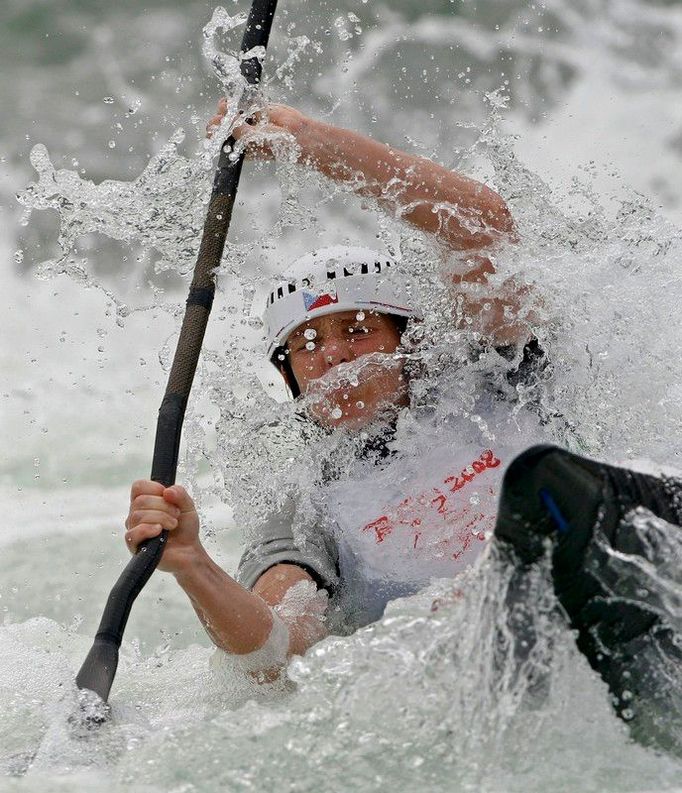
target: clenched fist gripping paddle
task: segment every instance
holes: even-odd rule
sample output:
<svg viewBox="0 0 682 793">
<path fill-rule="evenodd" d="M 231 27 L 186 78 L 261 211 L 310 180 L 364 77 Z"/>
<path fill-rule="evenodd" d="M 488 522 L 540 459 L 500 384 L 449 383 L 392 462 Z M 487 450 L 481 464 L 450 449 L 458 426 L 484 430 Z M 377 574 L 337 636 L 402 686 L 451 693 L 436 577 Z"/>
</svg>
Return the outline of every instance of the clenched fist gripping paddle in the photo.
<svg viewBox="0 0 682 793">
<path fill-rule="evenodd" d="M 238 157 L 230 158 L 235 141 L 231 136 L 222 147 L 184 316 L 166 390 L 159 412 L 152 466 L 151 478 L 167 487 L 174 484 L 176 473 L 183 420 L 215 292 L 214 272 L 220 263 L 230 222 L 243 163 L 243 153 Z M 160 536 L 142 543 L 138 552 L 126 566 L 109 595 L 93 645 L 76 678 L 77 687 L 95 692 L 106 703 L 116 672 L 120 644 L 133 603 L 160 561 L 168 531 L 164 530 Z M 242 55 L 256 47 L 266 48 L 276 7 L 276 0 L 253 0 L 241 46 Z M 241 60 L 241 73 L 252 86 L 260 82 L 262 64 L 259 57 L 248 57 Z"/>
</svg>

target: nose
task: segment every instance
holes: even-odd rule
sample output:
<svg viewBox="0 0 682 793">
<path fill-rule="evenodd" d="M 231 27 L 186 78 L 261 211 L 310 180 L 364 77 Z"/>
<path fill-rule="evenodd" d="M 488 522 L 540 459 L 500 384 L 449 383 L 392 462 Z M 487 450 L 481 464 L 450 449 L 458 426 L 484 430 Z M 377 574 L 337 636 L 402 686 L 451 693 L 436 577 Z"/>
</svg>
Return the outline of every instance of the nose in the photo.
<svg viewBox="0 0 682 793">
<path fill-rule="evenodd" d="M 330 369 L 342 363 L 347 363 L 353 360 L 354 356 L 352 347 L 349 341 L 344 339 L 330 339 L 325 342 L 322 350 L 324 361 L 328 368 Z"/>
</svg>

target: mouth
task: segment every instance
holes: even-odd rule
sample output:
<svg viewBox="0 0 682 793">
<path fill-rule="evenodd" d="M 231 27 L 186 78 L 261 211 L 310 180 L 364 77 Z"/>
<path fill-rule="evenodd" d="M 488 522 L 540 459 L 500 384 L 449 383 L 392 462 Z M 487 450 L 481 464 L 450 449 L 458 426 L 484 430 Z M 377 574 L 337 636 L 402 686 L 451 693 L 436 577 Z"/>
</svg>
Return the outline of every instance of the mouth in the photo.
<svg viewBox="0 0 682 793">
<path fill-rule="evenodd" d="M 401 368 L 404 354 L 370 353 L 348 363 L 341 363 L 322 376 L 310 382 L 303 399 L 304 406 L 312 415 L 327 421 L 331 419 L 336 423 L 343 419 L 364 422 L 374 419 L 377 412 L 382 407 L 388 408 L 393 402 L 391 395 L 384 393 L 384 389 L 371 389 L 372 384 L 390 372 Z"/>
</svg>

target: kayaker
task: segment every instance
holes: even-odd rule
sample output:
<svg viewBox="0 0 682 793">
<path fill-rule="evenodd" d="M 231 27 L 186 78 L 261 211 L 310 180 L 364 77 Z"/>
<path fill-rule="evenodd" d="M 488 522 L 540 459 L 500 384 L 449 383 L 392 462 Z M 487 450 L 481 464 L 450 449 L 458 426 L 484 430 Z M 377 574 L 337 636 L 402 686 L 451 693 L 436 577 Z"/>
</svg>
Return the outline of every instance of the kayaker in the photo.
<svg viewBox="0 0 682 793">
<path fill-rule="evenodd" d="M 416 591 L 433 575 L 454 574 L 476 558 L 494 527 L 501 475 L 514 456 L 512 450 L 480 447 L 470 440 L 459 449 L 430 449 L 428 471 L 440 473 L 440 480 L 420 483 L 394 502 L 385 512 L 373 516 L 329 487 L 326 505 L 335 513 L 336 530 L 296 538 L 292 525 L 297 504 L 290 502 L 255 532 L 258 538 L 246 551 L 235 580 L 211 559 L 199 540 L 199 519 L 191 497 L 179 484 L 169 488 L 142 479 L 133 485 L 126 537 L 130 551 L 165 527 L 170 533 L 160 568 L 174 574 L 215 644 L 255 673 L 283 665 L 290 654 L 301 654 L 328 633 L 325 593 L 331 596 L 353 627 L 380 617 L 387 600 Z M 382 254 L 357 248 L 331 248 L 304 256 L 270 294 L 264 317 L 269 339 L 268 357 L 281 372 L 294 397 L 305 395 L 308 416 L 323 427 L 359 430 L 379 417 L 389 424 L 410 405 L 404 358 L 392 356 L 399 350 L 405 323 L 420 314 L 396 262 Z M 486 293 L 487 278 L 495 271 L 489 254 L 514 238 L 513 222 L 503 199 L 490 188 L 419 157 L 409 155 L 355 133 L 309 119 L 291 108 L 274 104 L 254 123 L 235 128 L 234 137 L 248 139 L 248 150 L 258 156 L 271 156 L 273 135 L 296 142 L 300 164 L 346 184 L 435 238 L 446 248 L 459 254 L 462 267 L 452 278 L 453 295 L 469 316 L 480 321 L 480 333 L 495 348 L 525 347 L 524 361 L 541 359 L 528 328 L 514 318 L 524 292 L 510 285 L 505 294 Z M 396 492 L 391 474 L 381 477 L 387 466 L 375 466 L 370 483 L 380 497 Z M 370 362 L 355 386 L 343 373 L 359 359 Z M 504 541 L 523 545 L 526 536 L 519 530 L 502 532 Z M 297 609 L 280 608 L 295 587 L 301 594 Z M 430 525 L 441 532 L 421 556 Z M 217 125 L 228 110 L 223 101 L 209 127 Z M 546 527 L 554 507 L 549 503 L 540 523 Z M 468 283 L 481 287 L 473 297 L 465 288 Z M 442 564 L 427 558 L 434 549 L 439 553 Z M 591 525 L 585 534 L 582 551 L 591 540 Z M 412 554 L 404 554 L 406 538 Z"/>
<path fill-rule="evenodd" d="M 274 135 L 285 135 L 300 147 L 299 163 L 338 181 L 356 183 L 359 195 L 375 197 L 382 206 L 456 251 L 469 253 L 468 266 L 455 280 L 482 284 L 494 269 L 485 252 L 509 240 L 514 232 L 510 213 L 503 199 L 489 187 L 427 160 L 410 155 L 356 133 L 310 119 L 292 108 L 273 104 L 254 126 L 245 124 L 234 129 L 234 137 L 252 136 L 249 151 L 259 157 L 272 155 L 267 141 Z M 306 563 L 282 551 L 257 576 L 249 575 L 248 587 L 240 585 L 211 559 L 199 540 L 199 519 L 192 499 L 181 485 L 166 488 L 145 479 L 133 483 L 125 539 L 132 553 L 143 540 L 158 535 L 163 527 L 170 531 L 160 568 L 175 575 L 217 647 L 240 656 L 260 652 L 265 666 L 273 664 L 266 645 L 277 644 L 277 637 L 272 638 L 273 624 L 279 623 L 271 608 L 280 603 L 289 589 L 302 581 L 321 583 L 319 575 Z M 285 340 L 280 333 L 274 341 L 275 348 L 291 346 L 284 374 L 296 394 L 304 390 L 321 375 L 339 363 L 372 353 L 392 354 L 399 346 L 401 325 L 393 312 L 366 310 L 361 320 L 356 307 L 342 312 L 319 311 L 307 321 L 304 314 Z M 338 417 L 333 407 L 312 417 L 330 426 L 368 422 L 390 402 L 396 410 L 406 405 L 407 391 L 398 366 L 362 384 Z M 289 621 L 289 653 L 302 653 L 328 632 L 323 619 L 315 615 Z M 490 296 L 495 303 L 486 313 L 488 332 L 500 332 L 500 343 L 510 344 L 518 330 L 505 319 L 505 298 Z M 209 129 L 219 123 L 227 111 L 227 103 L 221 99 L 217 114 L 209 124 Z M 318 334 L 314 355 L 306 349 L 308 330 Z M 407 319 L 414 311 L 406 305 L 399 316 Z"/>
</svg>

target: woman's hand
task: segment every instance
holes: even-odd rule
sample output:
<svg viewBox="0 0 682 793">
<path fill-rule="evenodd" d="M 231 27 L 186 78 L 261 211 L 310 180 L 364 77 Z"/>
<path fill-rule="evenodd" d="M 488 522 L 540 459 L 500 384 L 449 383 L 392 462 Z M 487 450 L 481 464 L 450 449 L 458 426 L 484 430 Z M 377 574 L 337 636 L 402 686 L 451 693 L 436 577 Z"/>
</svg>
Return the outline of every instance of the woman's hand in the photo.
<svg viewBox="0 0 682 793">
<path fill-rule="evenodd" d="M 125 537 L 128 548 L 134 555 L 142 541 L 158 536 L 164 528 L 169 531 L 164 551 L 159 566 L 160 570 L 175 573 L 181 572 L 204 551 L 199 538 L 199 518 L 193 501 L 185 489 L 179 485 L 166 488 L 159 483 L 147 480 L 139 480 L 133 483 L 131 490 L 129 513 L 125 522 L 126 532 Z"/>
<path fill-rule="evenodd" d="M 272 104 L 262 111 L 234 126 L 232 134 L 236 140 L 242 140 L 246 145 L 246 152 L 262 159 L 274 159 L 272 143 L 279 139 L 285 138 L 297 140 L 306 124 L 307 119 L 302 113 L 288 106 L 277 104 Z M 235 113 L 226 100 L 222 97 L 218 104 L 217 113 L 209 121 L 207 125 L 207 137 L 211 137 L 225 117 Z"/>
</svg>

